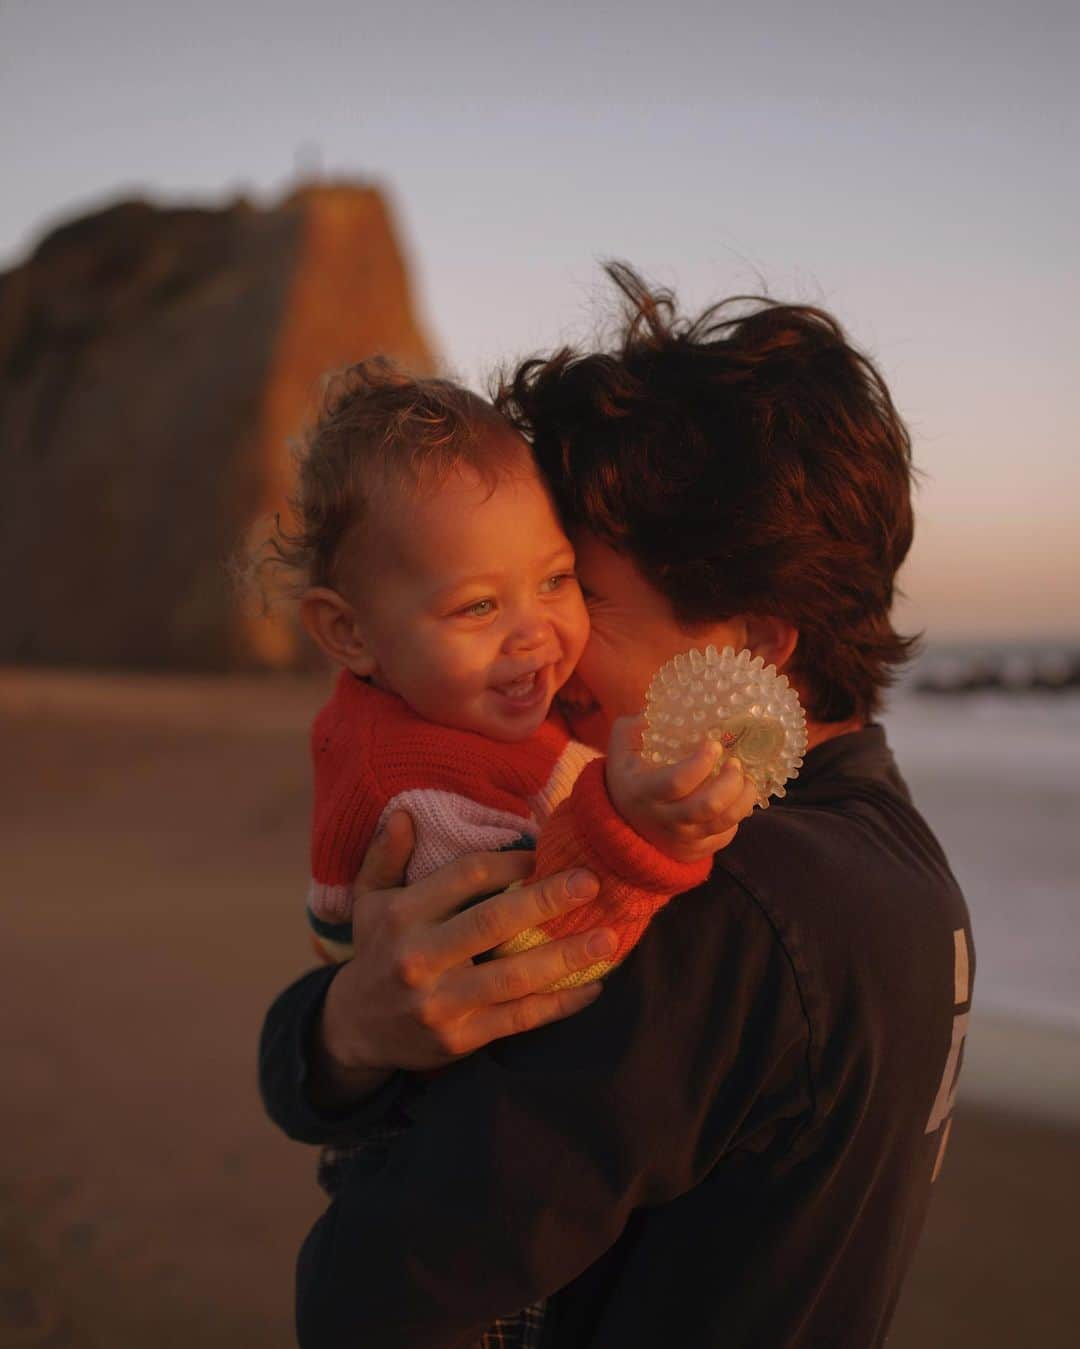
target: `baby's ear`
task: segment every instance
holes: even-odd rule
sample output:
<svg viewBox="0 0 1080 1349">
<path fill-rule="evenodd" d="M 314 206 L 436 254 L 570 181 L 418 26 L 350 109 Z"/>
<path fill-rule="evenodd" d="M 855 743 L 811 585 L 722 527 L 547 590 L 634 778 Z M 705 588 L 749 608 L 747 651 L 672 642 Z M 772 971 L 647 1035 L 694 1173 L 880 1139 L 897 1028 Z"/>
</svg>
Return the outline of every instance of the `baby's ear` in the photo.
<svg viewBox="0 0 1080 1349">
<path fill-rule="evenodd" d="M 301 598 L 299 608 L 302 623 L 312 641 L 334 662 L 365 678 L 375 671 L 376 661 L 374 652 L 365 638 L 359 618 L 353 606 L 337 592 L 327 587 L 311 587 Z"/>
</svg>

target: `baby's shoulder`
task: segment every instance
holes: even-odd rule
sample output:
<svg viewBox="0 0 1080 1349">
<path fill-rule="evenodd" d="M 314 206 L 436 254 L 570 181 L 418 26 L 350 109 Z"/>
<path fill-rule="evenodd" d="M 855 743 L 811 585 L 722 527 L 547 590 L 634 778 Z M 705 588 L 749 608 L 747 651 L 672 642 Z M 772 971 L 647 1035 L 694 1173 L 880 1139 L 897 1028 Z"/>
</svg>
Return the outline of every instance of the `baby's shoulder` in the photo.
<svg viewBox="0 0 1080 1349">
<path fill-rule="evenodd" d="M 376 726 L 372 747 L 378 777 L 387 790 L 394 792 L 416 784 L 466 795 L 493 790 L 523 801 L 539 793 L 549 780 L 567 741 L 557 727 L 544 727 L 523 741 L 500 742 L 464 729 L 439 725 L 413 715 L 410 719 Z"/>
<path fill-rule="evenodd" d="M 468 730 L 441 725 L 420 717 L 403 700 L 343 671 L 329 700 L 316 716 L 312 730 L 312 752 L 318 769 L 364 775 L 388 798 L 420 787 L 493 801 L 504 806 L 529 801 L 547 790 L 554 774 L 560 777 L 570 741 L 564 728 L 554 719 L 545 722 L 531 737 L 515 742 L 499 742 Z"/>
</svg>

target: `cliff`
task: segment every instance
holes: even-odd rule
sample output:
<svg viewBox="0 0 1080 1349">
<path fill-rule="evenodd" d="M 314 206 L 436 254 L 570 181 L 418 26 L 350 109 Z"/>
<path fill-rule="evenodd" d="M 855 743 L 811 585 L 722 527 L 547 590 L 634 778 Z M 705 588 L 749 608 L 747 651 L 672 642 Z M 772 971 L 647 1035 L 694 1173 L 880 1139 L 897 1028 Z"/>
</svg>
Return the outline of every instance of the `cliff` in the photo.
<svg viewBox="0 0 1080 1349">
<path fill-rule="evenodd" d="M 314 410 L 323 372 L 380 351 L 421 374 L 432 371 L 433 356 L 414 316 L 406 269 L 384 201 L 372 187 L 333 186 L 301 189 L 275 209 L 260 210 L 240 201 L 224 210 L 162 208 L 128 201 L 64 225 L 46 237 L 25 263 L 0 276 L 0 567 L 6 580 L 0 661 L 117 667 L 211 669 L 296 665 L 305 657 L 291 623 L 253 620 L 227 581 L 225 563 L 254 521 L 285 507 L 290 469 L 288 442 Z"/>
</svg>

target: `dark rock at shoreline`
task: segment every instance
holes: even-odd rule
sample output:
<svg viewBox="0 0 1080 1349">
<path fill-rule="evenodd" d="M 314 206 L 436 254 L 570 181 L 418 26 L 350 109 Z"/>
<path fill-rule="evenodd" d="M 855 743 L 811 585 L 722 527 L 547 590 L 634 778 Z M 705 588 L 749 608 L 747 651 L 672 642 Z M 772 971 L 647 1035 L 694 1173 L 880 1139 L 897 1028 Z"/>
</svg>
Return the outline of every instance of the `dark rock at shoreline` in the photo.
<svg viewBox="0 0 1080 1349">
<path fill-rule="evenodd" d="M 960 656 L 930 658 L 925 668 L 915 680 L 913 687 L 918 694 L 957 695 L 991 691 L 1009 694 L 1054 693 L 1080 689 L 1080 651 L 1067 651 L 1058 649 L 1040 652 L 976 653 Z"/>
<path fill-rule="evenodd" d="M 293 626 L 254 618 L 227 581 L 225 563 L 255 521 L 285 508 L 291 468 L 287 442 L 314 411 L 323 372 L 380 351 L 421 374 L 433 370 L 432 352 L 414 316 L 406 271 L 385 202 L 372 187 L 328 186 L 302 189 L 275 208 L 261 211 L 242 201 L 222 210 L 158 207 L 130 200 L 63 225 L 44 238 L 28 261 L 0 276 L 0 564 L 8 581 L 0 661 L 121 667 L 210 669 L 295 665 L 305 658 Z"/>
</svg>

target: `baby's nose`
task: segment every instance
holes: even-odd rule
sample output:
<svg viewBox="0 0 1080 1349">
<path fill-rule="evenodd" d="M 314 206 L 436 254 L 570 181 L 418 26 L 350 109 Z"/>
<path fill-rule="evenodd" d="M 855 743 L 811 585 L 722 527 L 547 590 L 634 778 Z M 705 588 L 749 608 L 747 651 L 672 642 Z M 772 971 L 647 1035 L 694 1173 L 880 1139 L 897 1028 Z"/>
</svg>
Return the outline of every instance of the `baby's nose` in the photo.
<svg viewBox="0 0 1080 1349">
<path fill-rule="evenodd" d="M 517 652 L 532 652 L 550 642 L 554 645 L 554 634 L 551 625 L 543 620 L 535 619 L 519 622 L 509 636 L 506 643 L 507 649 Z"/>
</svg>

